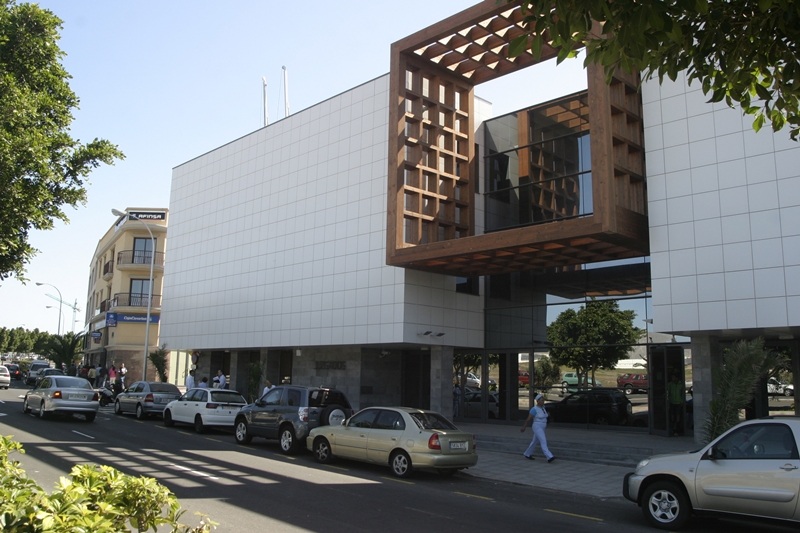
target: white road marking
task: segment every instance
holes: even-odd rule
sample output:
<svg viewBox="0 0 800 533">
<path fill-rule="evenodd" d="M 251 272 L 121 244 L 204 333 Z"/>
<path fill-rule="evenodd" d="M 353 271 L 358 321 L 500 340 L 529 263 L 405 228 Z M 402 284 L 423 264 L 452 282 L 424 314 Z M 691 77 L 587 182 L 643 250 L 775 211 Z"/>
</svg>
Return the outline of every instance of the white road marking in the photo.
<svg viewBox="0 0 800 533">
<path fill-rule="evenodd" d="M 185 471 L 190 472 L 197 475 L 211 479 L 218 480 L 219 478 L 211 475 L 204 472 L 199 471 L 190 469 L 190 468 L 175 464 L 171 464 L 170 466 Z"/>
<path fill-rule="evenodd" d="M 95 437 L 85 434 L 82 433 L 75 430 L 72 430 L 72 432 L 82 436 L 90 439 L 95 440 Z"/>
</svg>

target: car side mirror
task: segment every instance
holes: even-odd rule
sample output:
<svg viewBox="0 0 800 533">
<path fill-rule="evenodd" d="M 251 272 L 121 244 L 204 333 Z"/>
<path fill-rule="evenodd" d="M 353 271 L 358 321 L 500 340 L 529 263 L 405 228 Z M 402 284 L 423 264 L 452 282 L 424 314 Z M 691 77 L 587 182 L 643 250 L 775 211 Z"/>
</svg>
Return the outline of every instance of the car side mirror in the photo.
<svg viewBox="0 0 800 533">
<path fill-rule="evenodd" d="M 261 399 L 259 399 L 254 402 L 256 406 L 261 407 L 262 407 L 265 405 L 265 401 Z"/>
<path fill-rule="evenodd" d="M 342 426 L 346 426 L 349 419 L 346 419 L 342 420 L 341 424 Z"/>
<path fill-rule="evenodd" d="M 709 459 L 713 460 L 722 459 L 726 458 L 726 455 L 718 449 L 716 447 L 712 446 L 708 451 L 706 455 Z"/>
</svg>

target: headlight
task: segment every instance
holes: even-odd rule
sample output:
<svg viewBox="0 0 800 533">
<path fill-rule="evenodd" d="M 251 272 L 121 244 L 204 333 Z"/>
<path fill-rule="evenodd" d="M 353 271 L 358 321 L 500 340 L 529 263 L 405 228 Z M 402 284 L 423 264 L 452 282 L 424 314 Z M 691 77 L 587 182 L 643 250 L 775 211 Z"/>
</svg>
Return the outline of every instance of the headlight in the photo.
<svg viewBox="0 0 800 533">
<path fill-rule="evenodd" d="M 637 464 L 636 471 L 637 472 L 641 469 L 648 465 L 650 460 L 649 461 L 649 458 L 641 461 Z"/>
</svg>

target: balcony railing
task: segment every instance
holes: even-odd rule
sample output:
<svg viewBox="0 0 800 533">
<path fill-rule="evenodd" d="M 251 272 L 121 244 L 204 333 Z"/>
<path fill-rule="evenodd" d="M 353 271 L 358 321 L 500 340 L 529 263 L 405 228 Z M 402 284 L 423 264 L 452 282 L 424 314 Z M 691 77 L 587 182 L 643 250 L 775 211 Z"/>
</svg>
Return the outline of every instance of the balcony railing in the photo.
<svg viewBox="0 0 800 533">
<path fill-rule="evenodd" d="M 152 252 L 144 250 L 127 250 L 118 252 L 117 257 L 117 265 L 149 265 L 151 261 L 151 254 Z M 154 265 L 163 267 L 164 263 L 164 252 L 155 252 L 155 256 L 153 258 Z"/>
<path fill-rule="evenodd" d="M 103 269 L 103 277 L 109 276 L 113 274 L 114 267 L 113 260 L 109 260 L 104 264 Z"/>
<path fill-rule="evenodd" d="M 117 293 L 115 296 L 111 307 L 125 306 L 136 307 L 148 307 L 148 294 L 132 293 Z M 157 308 L 160 307 L 161 301 L 161 295 L 152 295 L 152 303 L 151 307 Z"/>
<path fill-rule="evenodd" d="M 108 299 L 110 300 L 103 300 L 100 304 L 100 309 L 99 307 L 100 313 L 102 313 L 107 312 L 113 305 L 113 300 Z"/>
</svg>

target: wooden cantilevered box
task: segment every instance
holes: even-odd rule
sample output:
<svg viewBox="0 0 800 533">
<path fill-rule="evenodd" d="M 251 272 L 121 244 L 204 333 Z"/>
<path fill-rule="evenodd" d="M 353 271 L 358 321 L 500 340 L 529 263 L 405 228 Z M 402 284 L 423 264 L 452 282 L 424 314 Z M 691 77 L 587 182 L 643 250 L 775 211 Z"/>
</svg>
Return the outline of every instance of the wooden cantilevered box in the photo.
<svg viewBox="0 0 800 533">
<path fill-rule="evenodd" d="M 462 277 L 469 277 L 645 256 L 649 254 L 642 115 L 638 75 L 616 74 L 608 84 L 602 68 L 589 65 L 587 91 L 538 106 L 535 112 L 575 135 L 585 134 L 590 151 L 590 179 L 581 182 L 591 210 L 582 209 L 575 199 L 580 184 L 568 165 L 553 162 L 565 154 L 532 138 L 531 112 L 516 113 L 518 138 L 511 163 L 521 182 L 512 190 L 518 199 L 514 215 L 517 224 L 494 230 L 475 223 L 479 155 L 475 147 L 474 86 L 538 63 L 528 51 L 515 58 L 508 58 L 509 43 L 524 31 L 524 16 L 518 3 L 499 4 L 494 0 L 485 1 L 393 44 L 391 50 L 387 232 L 387 264 Z M 539 61 L 554 59 L 558 50 L 545 46 Z M 487 197 L 494 191 L 484 190 Z"/>
</svg>

